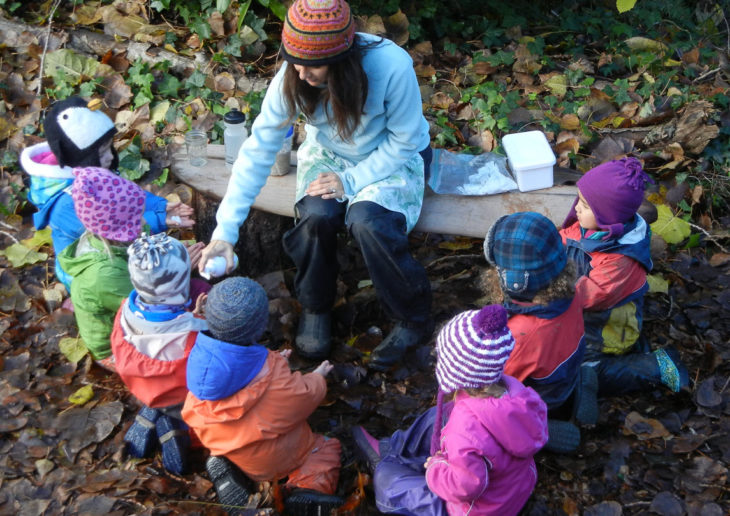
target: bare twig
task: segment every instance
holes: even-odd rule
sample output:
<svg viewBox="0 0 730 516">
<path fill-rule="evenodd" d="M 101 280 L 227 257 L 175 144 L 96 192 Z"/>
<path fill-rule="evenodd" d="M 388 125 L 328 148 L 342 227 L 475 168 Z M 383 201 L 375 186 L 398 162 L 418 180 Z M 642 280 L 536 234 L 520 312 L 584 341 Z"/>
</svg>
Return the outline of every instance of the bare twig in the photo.
<svg viewBox="0 0 730 516">
<path fill-rule="evenodd" d="M 697 83 L 710 76 L 713 75 L 718 72 L 723 68 L 719 67 L 714 69 L 713 69 L 706 72 L 702 74 L 696 78 L 691 82 L 696 83 Z"/>
<path fill-rule="evenodd" d="M 711 235 L 710 233 L 700 226 L 692 223 L 688 223 L 691 227 L 701 232 L 710 240 L 719 247 L 721 251 L 727 254 L 728 250 L 721 245 L 716 238 Z"/>
<path fill-rule="evenodd" d="M 9 233 L 0 230 L 0 234 L 1 234 L 7 237 L 13 241 L 15 243 L 19 243 L 19 242 L 14 236 Z"/>
<path fill-rule="evenodd" d="M 61 0 L 54 0 L 54 2 L 49 13 L 48 24 L 44 46 L 40 61 L 40 74 L 38 86 L 36 96 L 40 96 L 42 91 L 42 87 L 44 64 L 45 59 L 47 52 L 48 44 L 51 36 L 52 22 L 53 17 L 57 9 L 61 2 Z"/>
</svg>

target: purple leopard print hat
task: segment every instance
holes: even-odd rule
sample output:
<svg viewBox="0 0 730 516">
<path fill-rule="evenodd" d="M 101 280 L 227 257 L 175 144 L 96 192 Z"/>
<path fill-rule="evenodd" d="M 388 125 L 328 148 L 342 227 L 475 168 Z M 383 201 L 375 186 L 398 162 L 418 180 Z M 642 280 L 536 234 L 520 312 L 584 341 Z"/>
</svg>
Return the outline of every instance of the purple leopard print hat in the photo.
<svg viewBox="0 0 730 516">
<path fill-rule="evenodd" d="M 96 235 L 111 240 L 123 242 L 131 242 L 140 234 L 145 203 L 145 192 L 136 184 L 117 175 L 106 169 L 95 167 L 74 168 L 75 177 L 71 191 L 75 210 L 78 217 L 86 229 Z"/>
</svg>

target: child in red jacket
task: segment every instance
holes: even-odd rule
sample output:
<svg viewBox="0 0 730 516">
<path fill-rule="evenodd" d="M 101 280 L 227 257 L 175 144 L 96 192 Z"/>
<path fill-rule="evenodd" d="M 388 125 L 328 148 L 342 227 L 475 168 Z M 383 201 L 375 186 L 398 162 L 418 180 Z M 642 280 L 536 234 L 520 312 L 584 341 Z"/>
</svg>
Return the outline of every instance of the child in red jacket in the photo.
<svg viewBox="0 0 730 516">
<path fill-rule="evenodd" d="M 151 453 L 156 440 L 161 443 L 163 464 L 170 471 L 179 474 L 186 472 L 189 438 L 180 411 L 187 394 L 186 377 L 187 359 L 199 331 L 207 329 L 206 321 L 192 313 L 191 283 L 190 274 L 192 265 L 188 249 L 179 241 L 161 232 L 157 235 L 138 237 L 127 249 L 130 280 L 134 289 L 117 312 L 111 337 L 111 346 L 117 372 L 131 393 L 144 405 L 125 437 L 130 454 L 143 458 Z M 197 280 L 194 296 L 210 288 L 204 282 Z"/>
<path fill-rule="evenodd" d="M 341 448 L 338 440 L 313 433 L 306 420 L 323 400 L 327 389 L 325 377 L 333 367 L 328 361 L 322 362 L 313 372 L 306 374 L 291 371 L 288 362 L 289 351 L 274 352 L 257 343 L 267 327 L 269 313 L 266 293 L 260 285 L 249 278 L 232 277 L 214 285 L 204 307 L 210 336 L 200 333 L 188 358 L 187 373 L 188 394 L 181 414 L 211 454 L 205 466 L 223 505 L 245 505 L 249 493 L 243 474 L 256 481 L 278 481 L 286 478 L 285 505 L 288 513 L 300 515 L 302 507 L 316 508 L 325 514 L 342 504 L 342 499 L 334 495 L 339 477 Z"/>
</svg>

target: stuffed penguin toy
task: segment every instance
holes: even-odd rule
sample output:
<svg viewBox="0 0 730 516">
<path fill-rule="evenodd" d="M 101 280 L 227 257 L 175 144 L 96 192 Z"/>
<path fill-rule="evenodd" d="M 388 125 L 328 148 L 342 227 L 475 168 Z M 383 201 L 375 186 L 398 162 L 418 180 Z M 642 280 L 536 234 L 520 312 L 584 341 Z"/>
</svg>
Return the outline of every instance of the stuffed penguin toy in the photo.
<svg viewBox="0 0 730 516">
<path fill-rule="evenodd" d="M 100 166 L 99 157 L 99 148 L 112 138 L 116 132 L 113 121 L 103 112 L 89 109 L 86 101 L 79 97 L 70 97 L 53 104 L 44 120 L 44 127 L 47 141 L 60 166 L 78 167 L 87 166 Z M 118 156 L 112 147 L 114 160 L 110 167 L 114 171 L 118 165 Z"/>
</svg>

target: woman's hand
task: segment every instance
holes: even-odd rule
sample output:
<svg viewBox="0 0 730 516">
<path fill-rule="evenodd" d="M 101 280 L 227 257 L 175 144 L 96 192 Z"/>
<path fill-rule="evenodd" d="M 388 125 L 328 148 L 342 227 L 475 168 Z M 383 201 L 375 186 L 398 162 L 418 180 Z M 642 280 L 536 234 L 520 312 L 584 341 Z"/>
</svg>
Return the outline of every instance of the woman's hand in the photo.
<svg viewBox="0 0 730 516">
<path fill-rule="evenodd" d="M 314 196 L 320 196 L 324 199 L 341 199 L 345 194 L 343 185 L 338 175 L 330 172 L 331 173 L 320 173 L 316 179 L 309 184 L 305 192 L 307 195 Z"/>
<path fill-rule="evenodd" d="M 217 256 L 223 256 L 226 261 L 226 274 L 230 273 L 235 268 L 234 259 L 234 249 L 232 244 L 226 241 L 220 240 L 213 240 L 202 250 L 202 255 L 198 264 L 198 268 L 199 272 L 203 272 L 206 264 L 208 260 Z"/>
<path fill-rule="evenodd" d="M 205 244 L 202 242 L 196 242 L 186 247 L 190 258 L 191 264 L 191 270 L 197 269 L 201 258 L 203 249 L 205 248 Z"/>
<path fill-rule="evenodd" d="M 180 202 L 168 202 L 166 209 L 166 217 L 165 221 L 168 227 L 185 228 L 192 227 L 195 223 L 194 218 L 193 220 L 194 210 L 189 206 Z"/>
</svg>

